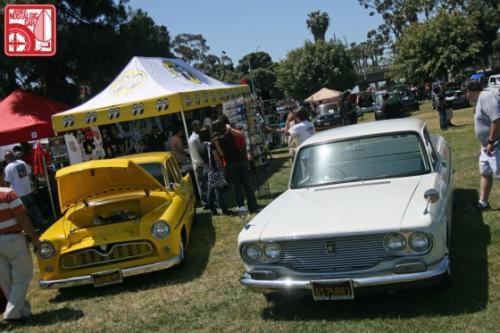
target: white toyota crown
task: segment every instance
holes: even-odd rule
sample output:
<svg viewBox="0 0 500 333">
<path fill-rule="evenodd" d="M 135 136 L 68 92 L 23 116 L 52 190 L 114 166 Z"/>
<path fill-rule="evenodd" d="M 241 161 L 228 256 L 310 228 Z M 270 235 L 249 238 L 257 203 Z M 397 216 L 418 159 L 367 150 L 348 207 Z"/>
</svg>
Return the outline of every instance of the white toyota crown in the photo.
<svg viewBox="0 0 500 333">
<path fill-rule="evenodd" d="M 449 147 L 443 137 L 429 134 L 425 123 L 416 119 L 407 118 L 340 127 L 317 134 L 303 143 L 297 152 L 290 179 L 289 188 L 246 225 L 239 235 L 238 246 L 246 271 L 240 279 L 243 285 L 266 294 L 286 293 L 300 290 L 310 292 L 315 300 L 330 300 L 353 299 L 357 293 L 372 289 L 393 289 L 426 285 L 448 281 L 450 277 L 449 247 L 452 215 L 453 185 Z"/>
</svg>

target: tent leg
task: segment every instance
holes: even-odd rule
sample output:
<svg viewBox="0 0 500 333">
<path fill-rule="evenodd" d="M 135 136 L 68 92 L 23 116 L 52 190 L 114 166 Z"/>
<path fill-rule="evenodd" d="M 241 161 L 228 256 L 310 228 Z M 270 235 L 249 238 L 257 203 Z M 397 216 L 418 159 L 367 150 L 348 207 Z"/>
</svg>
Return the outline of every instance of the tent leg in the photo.
<svg viewBox="0 0 500 333">
<path fill-rule="evenodd" d="M 201 199 L 201 189 L 200 185 L 196 171 L 194 168 L 192 154 L 191 150 L 189 148 L 189 134 L 187 125 L 184 113 L 184 111 L 181 111 L 181 115 L 183 123 L 186 139 L 188 143 L 188 149 L 190 157 L 192 167 L 193 167 L 194 180 L 200 196 L 200 201 Z"/>
<path fill-rule="evenodd" d="M 44 171 L 45 176 L 47 184 L 49 195 L 51 205 L 51 209 L 53 216 L 54 220 L 55 219 L 57 218 L 52 193 L 49 177 L 46 164 L 45 156 L 42 153 L 42 159 Z"/>
</svg>

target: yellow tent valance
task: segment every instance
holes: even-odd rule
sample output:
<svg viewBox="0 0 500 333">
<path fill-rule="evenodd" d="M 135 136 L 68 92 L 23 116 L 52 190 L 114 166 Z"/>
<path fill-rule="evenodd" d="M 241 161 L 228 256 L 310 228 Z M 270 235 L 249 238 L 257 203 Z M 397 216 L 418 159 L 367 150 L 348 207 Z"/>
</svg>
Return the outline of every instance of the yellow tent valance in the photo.
<svg viewBox="0 0 500 333">
<path fill-rule="evenodd" d="M 153 58 L 134 57 L 121 73 L 107 88 L 90 100 L 79 106 L 52 116 L 52 124 L 55 132 L 64 132 L 91 126 L 96 126 L 141 119 L 197 109 L 219 104 L 226 100 L 250 93 L 248 85 L 230 85 L 216 80 L 207 76 L 179 59 Z"/>
</svg>

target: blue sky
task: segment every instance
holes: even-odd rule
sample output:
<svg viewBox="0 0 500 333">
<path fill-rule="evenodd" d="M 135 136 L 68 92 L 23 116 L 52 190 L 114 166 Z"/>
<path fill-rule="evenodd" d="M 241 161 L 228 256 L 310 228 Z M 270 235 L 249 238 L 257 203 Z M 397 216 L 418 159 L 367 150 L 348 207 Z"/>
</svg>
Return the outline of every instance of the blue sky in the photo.
<svg viewBox="0 0 500 333">
<path fill-rule="evenodd" d="M 318 10 L 327 12 L 330 17 L 330 26 L 326 34 L 327 40 L 335 35 L 344 41 L 344 35 L 348 42 L 360 42 L 366 40 L 366 34 L 369 30 L 377 28 L 382 21 L 379 15 L 369 16 L 369 11 L 364 9 L 356 0 L 193 0 L 131 0 L 129 4 L 134 9 L 142 8 L 154 19 L 157 24 L 166 26 L 172 37 L 180 33 L 203 34 L 210 48 L 209 53 L 220 55 L 223 50 L 236 63 L 244 55 L 257 50 L 268 52 L 275 62 L 285 58 L 288 51 L 301 46 L 306 39 L 314 40 L 306 26 L 307 13 Z"/>
</svg>

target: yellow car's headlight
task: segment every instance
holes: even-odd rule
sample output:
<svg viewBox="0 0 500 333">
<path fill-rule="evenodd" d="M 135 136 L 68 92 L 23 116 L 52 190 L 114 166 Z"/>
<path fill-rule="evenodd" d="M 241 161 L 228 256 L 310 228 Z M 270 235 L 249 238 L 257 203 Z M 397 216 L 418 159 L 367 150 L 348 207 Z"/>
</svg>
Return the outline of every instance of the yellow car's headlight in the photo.
<svg viewBox="0 0 500 333">
<path fill-rule="evenodd" d="M 44 259 L 48 259 L 52 258 L 55 254 L 55 249 L 53 245 L 49 242 L 47 241 L 43 241 L 42 243 L 41 241 L 39 255 Z"/>
<path fill-rule="evenodd" d="M 154 223 L 151 228 L 151 232 L 154 237 L 158 239 L 163 239 L 167 237 L 170 233 L 170 229 L 167 223 L 166 223 L 162 221 L 157 221 L 159 222 Z"/>
</svg>

